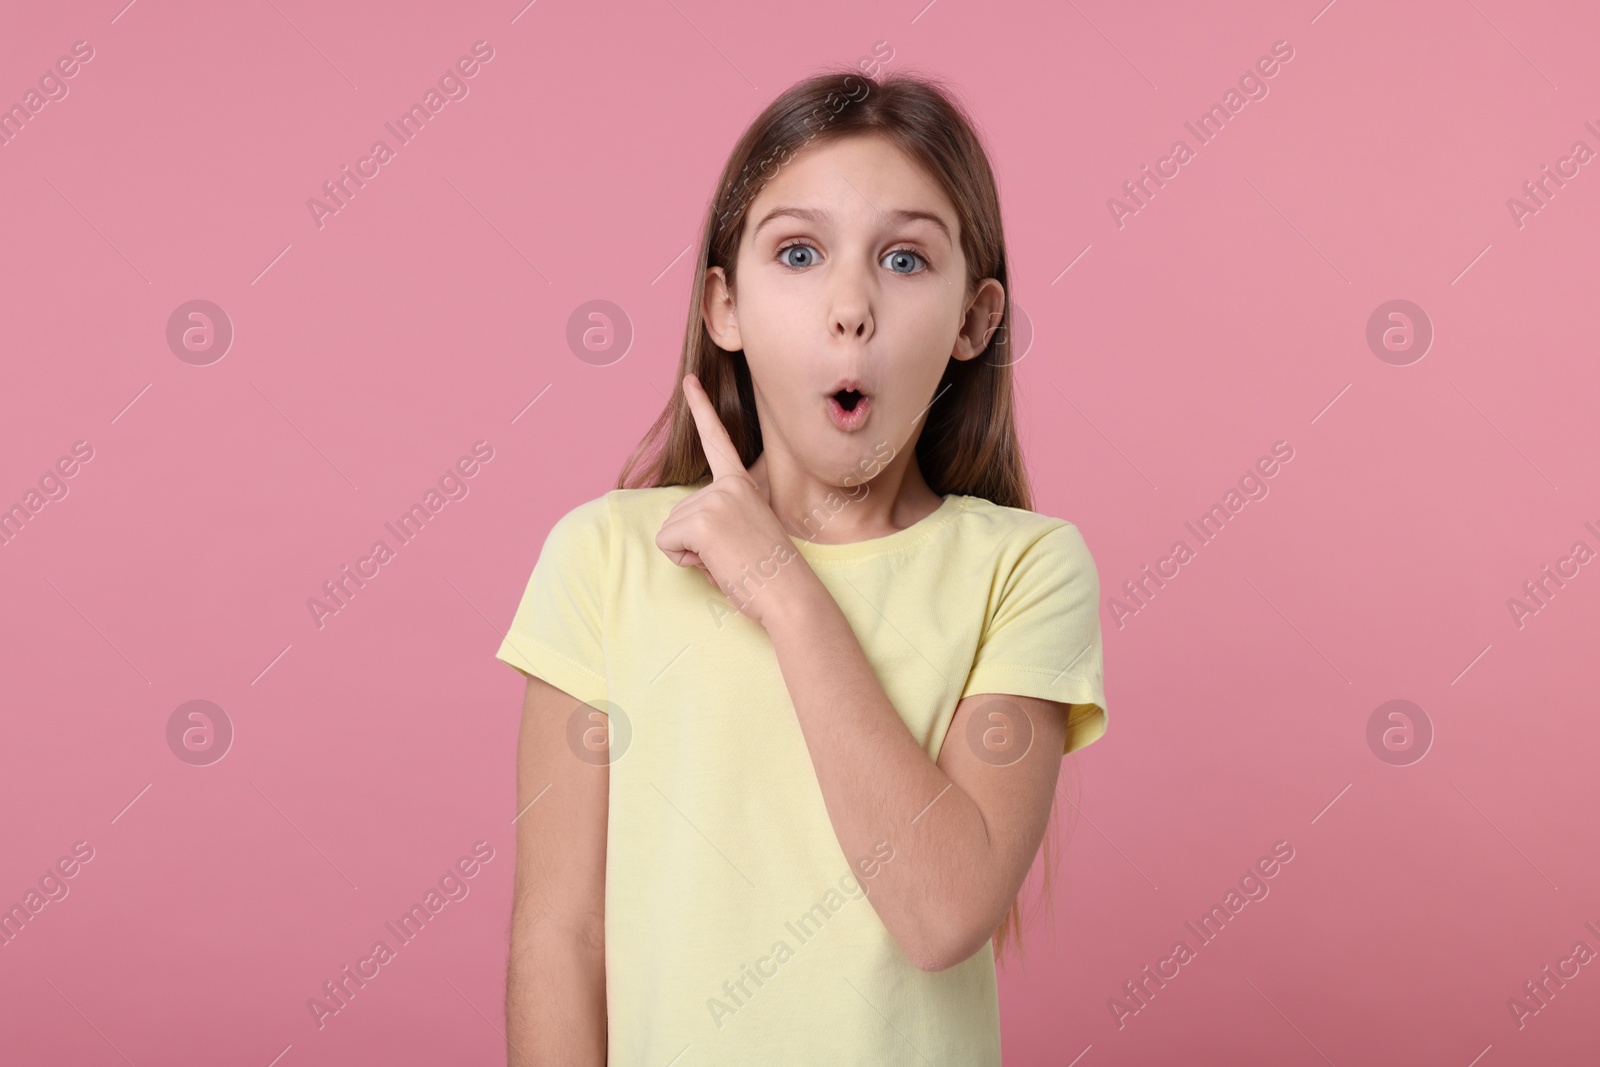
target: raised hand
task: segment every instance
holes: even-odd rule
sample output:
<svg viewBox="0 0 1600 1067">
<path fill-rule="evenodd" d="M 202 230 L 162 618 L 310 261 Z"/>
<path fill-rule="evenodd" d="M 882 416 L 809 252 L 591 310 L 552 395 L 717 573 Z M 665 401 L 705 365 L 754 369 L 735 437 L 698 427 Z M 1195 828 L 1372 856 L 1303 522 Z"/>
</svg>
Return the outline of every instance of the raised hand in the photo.
<svg viewBox="0 0 1600 1067">
<path fill-rule="evenodd" d="M 682 387 L 712 472 L 712 481 L 677 504 L 668 515 L 656 538 L 656 545 L 677 565 L 698 567 L 748 617 L 763 623 L 764 610 L 800 580 L 797 572 L 810 572 L 771 508 L 765 493 L 744 467 L 736 449 L 699 380 L 691 374 L 684 377 Z"/>
</svg>

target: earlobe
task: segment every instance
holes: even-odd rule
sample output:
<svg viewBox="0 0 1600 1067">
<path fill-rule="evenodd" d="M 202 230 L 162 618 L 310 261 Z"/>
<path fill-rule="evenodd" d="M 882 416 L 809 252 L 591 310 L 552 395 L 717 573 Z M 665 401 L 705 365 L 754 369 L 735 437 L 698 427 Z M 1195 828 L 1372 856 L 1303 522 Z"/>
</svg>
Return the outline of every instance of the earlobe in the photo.
<svg viewBox="0 0 1600 1067">
<path fill-rule="evenodd" d="M 974 347 L 965 331 L 957 335 L 955 346 L 951 354 L 951 358 L 963 362 L 972 359 L 983 349 L 979 347 Z"/>
<path fill-rule="evenodd" d="M 739 334 L 734 300 L 728 288 L 725 275 L 721 267 L 712 267 L 707 271 L 702 302 L 702 319 L 708 334 L 717 345 L 727 351 L 740 351 L 743 347 Z"/>
<path fill-rule="evenodd" d="M 990 309 L 989 303 L 983 300 L 981 292 L 969 307 L 950 357 L 962 362 L 975 358 L 986 350 L 1003 321 L 1003 312 L 997 309 Z"/>
<path fill-rule="evenodd" d="M 978 290 L 968 308 L 951 357 L 963 361 L 973 359 L 986 350 L 1003 323 L 1005 300 L 1004 289 L 997 279 L 989 278 L 980 283 Z"/>
</svg>

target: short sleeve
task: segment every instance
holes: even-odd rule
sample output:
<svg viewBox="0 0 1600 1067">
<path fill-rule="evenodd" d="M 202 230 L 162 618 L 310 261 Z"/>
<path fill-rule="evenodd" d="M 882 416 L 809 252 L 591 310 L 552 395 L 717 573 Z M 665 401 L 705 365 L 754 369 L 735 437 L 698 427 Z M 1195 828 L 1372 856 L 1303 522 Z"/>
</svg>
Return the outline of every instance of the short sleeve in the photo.
<svg viewBox="0 0 1600 1067">
<path fill-rule="evenodd" d="M 998 606 L 985 625 L 962 696 L 987 693 L 1016 694 L 1069 704 L 1068 728 L 1063 754 L 1083 748 L 1106 733 L 1107 719 L 1104 695 L 1098 573 L 1082 534 L 1070 523 L 1052 529 L 1027 547 L 1004 579 Z"/>
<path fill-rule="evenodd" d="M 576 507 L 556 521 L 548 533 L 518 607 L 496 657 L 528 675 L 536 676 L 579 700 L 587 701 L 606 696 L 605 666 L 602 642 L 604 592 L 608 561 L 608 501 L 603 496 Z"/>
</svg>

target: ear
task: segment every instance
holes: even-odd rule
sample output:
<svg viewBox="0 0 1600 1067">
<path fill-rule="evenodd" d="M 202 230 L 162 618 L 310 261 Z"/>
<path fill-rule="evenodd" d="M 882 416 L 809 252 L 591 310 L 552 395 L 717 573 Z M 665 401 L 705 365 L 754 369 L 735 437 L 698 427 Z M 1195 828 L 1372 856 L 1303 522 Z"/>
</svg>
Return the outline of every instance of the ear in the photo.
<svg viewBox="0 0 1600 1067">
<path fill-rule="evenodd" d="M 962 361 L 972 359 L 983 352 L 1002 321 L 1006 295 L 1003 286 L 995 278 L 987 278 L 980 283 L 969 305 L 950 357 Z"/>
<path fill-rule="evenodd" d="M 702 300 L 702 317 L 709 335 L 720 348 L 728 352 L 742 351 L 744 346 L 738 327 L 734 298 L 722 266 L 714 266 L 707 269 Z"/>
</svg>

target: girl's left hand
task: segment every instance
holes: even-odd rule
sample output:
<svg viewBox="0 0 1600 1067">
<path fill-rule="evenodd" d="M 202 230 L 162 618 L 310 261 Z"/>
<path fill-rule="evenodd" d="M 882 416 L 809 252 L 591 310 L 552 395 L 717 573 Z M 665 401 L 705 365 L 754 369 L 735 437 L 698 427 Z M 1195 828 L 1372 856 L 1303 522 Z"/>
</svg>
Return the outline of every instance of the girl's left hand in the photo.
<svg viewBox="0 0 1600 1067">
<path fill-rule="evenodd" d="M 746 470 L 700 381 L 692 374 L 685 376 L 682 386 L 712 472 L 712 482 L 683 499 L 669 513 L 656 538 L 656 545 L 679 566 L 697 566 L 748 617 L 764 625 L 764 608 L 796 581 L 794 563 L 805 564 L 771 508 L 766 494 Z"/>
</svg>

